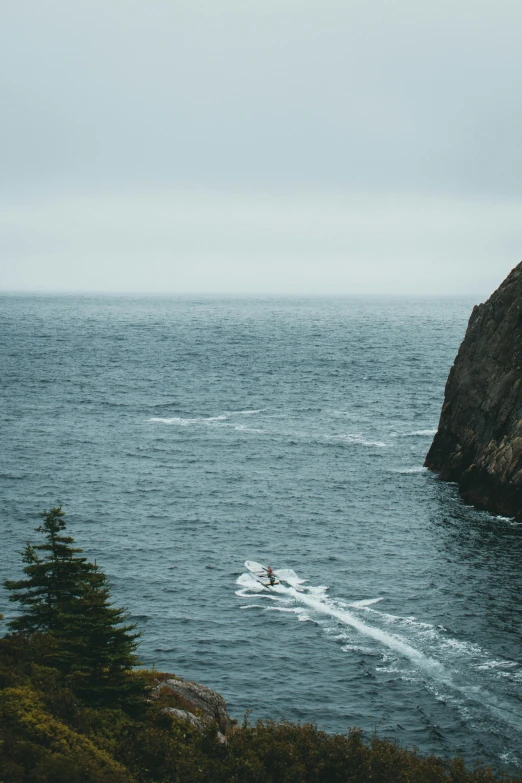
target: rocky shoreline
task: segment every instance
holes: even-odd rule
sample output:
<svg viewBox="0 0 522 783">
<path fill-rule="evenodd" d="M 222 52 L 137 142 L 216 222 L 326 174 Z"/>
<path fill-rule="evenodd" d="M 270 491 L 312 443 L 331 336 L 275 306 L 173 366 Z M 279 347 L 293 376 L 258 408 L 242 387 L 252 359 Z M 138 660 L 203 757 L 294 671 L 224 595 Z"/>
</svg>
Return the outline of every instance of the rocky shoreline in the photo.
<svg viewBox="0 0 522 783">
<path fill-rule="evenodd" d="M 182 679 L 170 674 L 163 674 L 161 679 L 151 693 L 151 699 L 165 704 L 162 711 L 173 718 L 186 721 L 200 731 L 204 731 L 207 726 L 214 723 L 218 730 L 218 739 L 222 742 L 226 742 L 226 735 L 235 722 L 228 713 L 225 700 L 220 694 L 204 685 Z"/>
<path fill-rule="evenodd" d="M 522 520 L 522 263 L 520 263 L 486 302 L 473 309 L 465 336 L 448 377 L 438 430 L 426 458 L 425 467 L 438 472 L 441 480 L 457 483 L 462 497 L 468 502 L 488 511 Z"/>
</svg>

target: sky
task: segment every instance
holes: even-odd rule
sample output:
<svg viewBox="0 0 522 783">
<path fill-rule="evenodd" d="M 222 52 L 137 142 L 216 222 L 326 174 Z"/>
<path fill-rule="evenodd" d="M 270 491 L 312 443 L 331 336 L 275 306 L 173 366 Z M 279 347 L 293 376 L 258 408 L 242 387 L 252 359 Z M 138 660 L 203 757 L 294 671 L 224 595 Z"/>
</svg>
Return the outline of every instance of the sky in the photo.
<svg viewBox="0 0 522 783">
<path fill-rule="evenodd" d="M 485 298 L 522 258 L 522 47 L 522 2 L 511 0 L 179 0 L 0 0 L 0 290 L 239 294 L 461 294 Z"/>
</svg>

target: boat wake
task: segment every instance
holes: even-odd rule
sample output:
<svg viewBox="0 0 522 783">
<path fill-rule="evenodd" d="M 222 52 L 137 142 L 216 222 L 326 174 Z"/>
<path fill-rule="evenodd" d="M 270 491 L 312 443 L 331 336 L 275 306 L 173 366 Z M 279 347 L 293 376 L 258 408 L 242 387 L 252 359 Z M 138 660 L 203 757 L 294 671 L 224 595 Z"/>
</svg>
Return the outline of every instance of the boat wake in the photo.
<svg viewBox="0 0 522 783">
<path fill-rule="evenodd" d="M 398 678 L 425 688 L 438 700 L 455 706 L 464 720 L 484 724 L 485 712 L 498 723 L 511 726 L 517 733 L 522 731 L 522 708 L 519 700 L 513 699 L 513 689 L 520 694 L 522 683 L 522 668 L 517 662 L 498 659 L 471 642 L 455 638 L 443 627 L 420 621 L 410 616 L 404 617 L 380 611 L 381 597 L 349 602 L 329 596 L 327 586 L 310 586 L 291 569 L 281 569 L 273 571 L 280 583 L 269 588 L 263 587 L 248 570 L 238 578 L 236 596 L 246 600 L 243 609 L 278 611 L 302 621 L 311 621 L 321 625 L 328 636 L 341 643 L 342 650 L 347 653 L 366 653 L 373 656 L 375 676 L 394 674 Z M 247 560 L 249 569 L 253 563 Z"/>
</svg>

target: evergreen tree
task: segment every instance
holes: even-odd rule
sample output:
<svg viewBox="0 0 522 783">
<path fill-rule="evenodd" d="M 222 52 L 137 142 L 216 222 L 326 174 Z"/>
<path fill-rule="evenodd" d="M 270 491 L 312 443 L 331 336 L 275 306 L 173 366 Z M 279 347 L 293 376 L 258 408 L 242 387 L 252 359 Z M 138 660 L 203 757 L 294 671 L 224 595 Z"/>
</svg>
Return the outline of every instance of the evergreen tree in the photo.
<svg viewBox="0 0 522 783">
<path fill-rule="evenodd" d="M 83 557 L 77 557 L 82 550 L 71 546 L 75 539 L 62 533 L 66 526 L 63 510 L 59 507 L 42 513 L 43 523 L 34 530 L 45 536 L 45 543 L 34 545 L 27 543 L 22 555 L 22 561 L 26 564 L 23 570 L 27 578 L 18 581 L 6 580 L 5 587 L 12 592 L 8 599 L 21 604 L 22 614 L 7 625 L 14 631 L 29 632 L 43 631 L 59 635 L 63 628 L 65 618 L 83 591 L 82 584 L 91 567 Z"/>
<path fill-rule="evenodd" d="M 8 624 L 12 631 L 24 634 L 46 633 L 52 640 L 48 662 L 61 671 L 70 686 L 86 700 L 94 704 L 131 703 L 136 693 L 143 693 L 143 684 L 129 671 L 139 662 L 135 654 L 139 637 L 133 624 L 126 624 L 127 616 L 125 610 L 113 607 L 110 601 L 110 584 L 98 566 L 79 556 L 82 550 L 73 546 L 74 538 L 63 534 L 66 524 L 63 511 L 60 507 L 42 513 L 43 523 L 35 530 L 44 535 L 44 543 L 35 545 L 27 544 L 22 554 L 26 578 L 18 581 L 7 580 L 4 584 L 11 591 L 10 600 L 20 603 L 22 613 Z"/>
<path fill-rule="evenodd" d="M 142 682 L 129 676 L 130 670 L 139 662 L 135 653 L 138 644 L 139 634 L 135 632 L 136 624 L 126 624 L 128 616 L 124 609 L 113 607 L 110 601 L 110 586 L 107 578 L 95 563 L 83 582 L 83 591 L 74 613 L 68 618 L 67 651 L 69 658 L 69 674 L 75 690 L 90 702 L 97 704 L 127 702 L 135 695 L 143 691 Z"/>
</svg>

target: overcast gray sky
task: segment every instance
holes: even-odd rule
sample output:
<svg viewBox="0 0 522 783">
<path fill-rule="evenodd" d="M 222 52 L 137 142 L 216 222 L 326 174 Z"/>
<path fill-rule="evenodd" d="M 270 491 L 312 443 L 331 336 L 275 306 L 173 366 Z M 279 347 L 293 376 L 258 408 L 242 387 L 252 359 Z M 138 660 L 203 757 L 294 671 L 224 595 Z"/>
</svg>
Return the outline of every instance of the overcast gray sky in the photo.
<svg viewBox="0 0 522 783">
<path fill-rule="evenodd" d="M 468 293 L 480 298 L 490 293 L 522 257 L 522 3 L 518 0 L 276 0 L 0 0 L 0 157 L 0 289 L 240 293 Z"/>
</svg>

